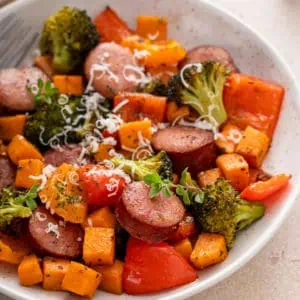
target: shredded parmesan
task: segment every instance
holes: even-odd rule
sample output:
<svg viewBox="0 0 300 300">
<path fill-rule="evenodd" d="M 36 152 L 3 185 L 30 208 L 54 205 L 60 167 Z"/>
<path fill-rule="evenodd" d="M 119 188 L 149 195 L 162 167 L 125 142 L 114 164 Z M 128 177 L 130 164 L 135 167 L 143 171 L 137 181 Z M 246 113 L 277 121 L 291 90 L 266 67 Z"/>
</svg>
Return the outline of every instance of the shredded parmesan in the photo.
<svg viewBox="0 0 300 300">
<path fill-rule="evenodd" d="M 42 190 L 45 186 L 47 182 L 48 179 L 56 169 L 55 167 L 51 165 L 47 165 L 47 166 L 43 168 L 42 173 L 41 175 L 35 176 L 31 175 L 29 178 L 36 180 L 41 180 L 41 183 L 39 187 L 38 191 Z"/>
<path fill-rule="evenodd" d="M 150 52 L 146 50 L 140 50 L 134 49 L 134 57 L 138 60 L 142 59 L 150 55 Z"/>
<path fill-rule="evenodd" d="M 152 41 L 156 40 L 159 36 L 160 35 L 159 31 L 155 32 L 154 34 L 150 34 L 150 33 L 147 35 L 148 39 Z"/>
<path fill-rule="evenodd" d="M 125 100 L 121 101 L 117 106 L 116 105 L 112 111 L 114 113 L 118 112 L 122 107 L 126 105 L 129 101 L 128 99 L 123 99 Z"/>
<path fill-rule="evenodd" d="M 106 137 L 108 138 L 104 138 L 102 142 L 103 144 L 115 146 L 116 144 L 117 146 L 117 142 L 115 138 L 111 137 Z"/>
<path fill-rule="evenodd" d="M 183 85 L 187 88 L 189 88 L 189 84 L 185 81 L 184 77 L 184 73 L 187 69 L 191 67 L 195 67 L 197 73 L 201 73 L 202 69 L 202 64 L 200 63 L 194 63 L 192 64 L 188 64 L 183 67 L 180 73 L 180 78 L 182 82 Z"/>
<path fill-rule="evenodd" d="M 119 190 L 119 186 L 120 180 L 119 180 L 115 178 L 112 177 L 108 180 L 110 181 L 106 184 L 105 185 L 108 192 L 111 192 L 108 195 L 108 197 L 111 197 L 117 195 L 117 194 Z"/>
<path fill-rule="evenodd" d="M 143 85 L 141 86 L 148 84 L 152 79 L 150 75 L 148 73 L 148 77 L 144 72 L 144 68 L 142 67 L 131 65 L 125 65 L 123 71 L 123 76 L 128 82 L 132 82 L 136 84 Z M 130 71 L 130 75 L 129 73 Z"/>
<path fill-rule="evenodd" d="M 60 234 L 59 230 L 58 225 L 50 222 L 47 225 L 47 229 L 44 231 L 47 233 L 52 233 L 56 236 L 57 240 L 60 236 Z"/>
<path fill-rule="evenodd" d="M 227 135 L 227 140 L 230 141 L 231 141 L 236 144 L 237 144 L 242 140 L 243 136 L 241 132 L 235 129 L 231 129 L 228 136 Z"/>
<path fill-rule="evenodd" d="M 37 212 L 35 212 L 35 215 L 38 220 L 38 221 L 42 222 L 46 221 L 47 217 L 47 215 L 43 213 Z"/>
<path fill-rule="evenodd" d="M 116 175 L 124 179 L 126 183 L 130 183 L 131 181 L 130 177 L 122 170 L 118 168 L 112 169 L 100 169 L 96 167 L 93 167 L 92 169 L 87 172 L 87 176 L 98 176 L 102 175 L 107 177 L 111 177 L 114 175 Z"/>
</svg>

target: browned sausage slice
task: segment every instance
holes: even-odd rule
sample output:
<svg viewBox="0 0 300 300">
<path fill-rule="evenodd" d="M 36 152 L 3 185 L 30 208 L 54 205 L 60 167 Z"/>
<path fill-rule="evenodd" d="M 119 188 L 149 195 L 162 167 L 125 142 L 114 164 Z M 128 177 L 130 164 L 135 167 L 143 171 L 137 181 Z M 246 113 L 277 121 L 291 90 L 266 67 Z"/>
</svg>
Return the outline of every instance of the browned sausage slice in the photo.
<svg viewBox="0 0 300 300">
<path fill-rule="evenodd" d="M 39 206 L 34 212 L 29 221 L 28 229 L 30 238 L 31 238 L 33 246 L 38 252 L 44 255 L 50 255 L 56 257 L 61 257 L 73 259 L 81 255 L 82 251 L 83 237 L 83 232 L 79 224 L 65 223 L 57 217 L 50 214 L 50 213 L 44 206 Z"/>
<path fill-rule="evenodd" d="M 119 202 L 116 209 L 116 213 L 119 223 L 133 236 L 151 243 L 159 242 L 168 238 L 176 229 L 177 224 L 182 220 L 185 211 L 181 201 L 177 196 L 166 197 L 161 195 L 151 198 L 149 196 L 150 188 L 143 182 L 133 182 L 126 187 L 123 192 L 122 198 Z"/>
<path fill-rule="evenodd" d="M 115 212 L 119 223 L 130 235 L 134 237 L 145 241 L 149 243 L 157 243 L 166 240 L 176 232 L 178 226 L 174 226 L 165 228 L 160 228 L 154 227 L 138 221 L 131 216 L 126 209 L 122 201 L 118 201 Z"/>
<path fill-rule="evenodd" d="M 37 85 L 38 79 L 42 79 L 44 81 L 48 80 L 48 77 L 39 69 L 35 67 L 26 67 L 28 68 L 16 69 L 13 68 L 9 69 L 4 69 L 0 71 L 0 106 L 15 111 L 31 111 L 35 108 L 33 97 L 26 87 L 33 85 Z"/>
<path fill-rule="evenodd" d="M 142 76 L 133 70 L 137 67 L 137 63 L 133 55 L 130 50 L 114 43 L 101 43 L 94 49 L 91 52 L 87 58 L 85 64 L 85 74 L 89 80 L 93 80 L 92 84 L 96 91 L 106 97 L 111 98 L 117 93 L 123 91 L 132 91 L 137 85 L 136 81 Z"/>
<path fill-rule="evenodd" d="M 45 164 L 50 164 L 57 167 L 65 163 L 73 165 L 78 163 L 78 159 L 81 153 L 82 149 L 83 148 L 79 145 L 71 144 L 73 145 L 65 145 L 60 147 L 60 149 L 52 149 L 45 152 L 44 157 Z"/>
<path fill-rule="evenodd" d="M 209 61 L 214 61 L 219 63 L 225 66 L 229 71 L 234 72 L 239 72 L 238 68 L 235 65 L 231 56 L 228 51 L 223 48 L 214 46 L 205 45 L 203 46 L 197 47 L 193 49 L 188 52 L 185 59 L 181 62 L 180 66 L 181 68 L 188 64 L 199 63 L 203 63 Z"/>
<path fill-rule="evenodd" d="M 174 171 L 179 174 L 187 167 L 190 173 L 195 176 L 200 172 L 214 167 L 216 158 L 216 148 L 212 132 L 196 128 L 179 126 L 175 126 L 166 128 L 155 133 L 152 139 L 153 147 L 158 151 L 166 151 L 171 159 L 174 167 Z"/>
<path fill-rule="evenodd" d="M 13 184 L 14 182 L 16 171 L 16 169 L 9 159 L 5 157 L 0 157 L 0 191 L 1 193 L 1 189 L 5 187 Z"/>
</svg>

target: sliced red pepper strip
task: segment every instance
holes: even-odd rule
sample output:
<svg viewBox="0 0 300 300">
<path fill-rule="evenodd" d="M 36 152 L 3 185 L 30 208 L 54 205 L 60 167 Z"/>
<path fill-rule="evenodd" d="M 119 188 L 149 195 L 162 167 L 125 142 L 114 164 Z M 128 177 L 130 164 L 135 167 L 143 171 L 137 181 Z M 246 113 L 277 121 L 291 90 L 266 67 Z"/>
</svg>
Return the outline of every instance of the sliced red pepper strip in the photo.
<svg viewBox="0 0 300 300">
<path fill-rule="evenodd" d="M 260 181 L 253 184 L 244 189 L 242 193 L 241 192 L 241 197 L 246 200 L 253 201 L 260 201 L 265 199 L 269 197 L 287 186 L 291 177 L 290 175 L 285 174 L 281 174 L 279 175 L 273 176 L 273 177 L 266 181 Z"/>
</svg>

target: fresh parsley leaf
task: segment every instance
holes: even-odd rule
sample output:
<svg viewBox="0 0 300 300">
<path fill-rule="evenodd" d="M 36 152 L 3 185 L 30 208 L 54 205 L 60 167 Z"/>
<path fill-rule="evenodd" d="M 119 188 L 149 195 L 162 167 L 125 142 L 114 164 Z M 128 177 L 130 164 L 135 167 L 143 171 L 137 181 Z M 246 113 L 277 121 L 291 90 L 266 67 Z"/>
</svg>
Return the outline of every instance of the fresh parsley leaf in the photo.
<svg viewBox="0 0 300 300">
<path fill-rule="evenodd" d="M 154 173 L 155 174 L 150 174 L 146 175 L 143 179 L 146 184 L 150 186 L 153 184 L 162 183 L 162 179 L 161 178 L 158 174 Z"/>
<path fill-rule="evenodd" d="M 194 200 L 196 203 L 201 204 L 204 202 L 205 193 L 201 190 L 195 195 Z"/>
<path fill-rule="evenodd" d="M 51 104 L 54 97 L 57 97 L 59 93 L 58 89 L 54 86 L 52 82 L 49 80 L 45 82 L 43 80 L 39 79 L 36 86 L 35 85 L 27 86 L 27 90 L 32 94 L 36 105 L 37 106 L 44 102 L 48 104 Z"/>
<path fill-rule="evenodd" d="M 162 192 L 165 197 L 170 197 L 174 194 L 173 193 L 168 185 L 164 185 L 166 186 L 164 186 L 163 185 Z"/>
<path fill-rule="evenodd" d="M 151 187 L 149 194 L 150 197 L 152 198 L 156 196 L 160 193 L 162 189 L 162 185 L 159 183 L 155 183 L 157 184 L 152 184 Z"/>
<path fill-rule="evenodd" d="M 176 194 L 181 197 L 185 205 L 190 205 L 191 203 L 190 197 L 188 192 L 183 186 L 179 185 L 178 185 L 176 189 Z"/>
</svg>

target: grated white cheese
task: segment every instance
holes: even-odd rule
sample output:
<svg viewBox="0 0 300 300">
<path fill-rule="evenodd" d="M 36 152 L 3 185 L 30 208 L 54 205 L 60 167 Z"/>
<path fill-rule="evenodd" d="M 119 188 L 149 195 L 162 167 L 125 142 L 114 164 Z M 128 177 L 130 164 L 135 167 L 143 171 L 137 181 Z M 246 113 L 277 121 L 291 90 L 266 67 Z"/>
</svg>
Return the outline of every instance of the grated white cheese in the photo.
<svg viewBox="0 0 300 300">
<path fill-rule="evenodd" d="M 117 194 L 119 190 L 119 186 L 120 180 L 119 180 L 115 178 L 112 177 L 108 180 L 110 181 L 106 184 L 105 185 L 108 192 L 111 192 L 108 195 L 108 197 L 111 197 L 117 195 Z"/>
<path fill-rule="evenodd" d="M 152 79 L 150 75 L 148 74 L 147 76 L 144 72 L 144 68 L 142 67 L 130 65 L 125 65 L 123 71 L 123 76 L 128 82 L 132 82 L 134 83 L 142 86 L 148 84 Z M 131 70 L 131 74 L 127 74 L 130 72 Z"/>
<path fill-rule="evenodd" d="M 60 94 L 60 95 L 58 99 L 58 104 L 63 105 L 67 104 L 69 101 L 69 97 L 65 94 Z"/>
<path fill-rule="evenodd" d="M 102 175 L 107 177 L 111 177 L 114 175 L 116 175 L 124 179 L 126 183 L 130 183 L 131 182 L 131 178 L 122 170 L 118 168 L 112 169 L 100 169 L 95 166 L 90 170 L 87 172 L 87 176 L 100 176 Z"/>
<path fill-rule="evenodd" d="M 129 101 L 128 99 L 125 99 L 122 101 L 115 107 L 114 108 L 112 111 L 114 113 L 118 112 L 121 108 L 125 106 Z"/>
<path fill-rule="evenodd" d="M 110 149 L 108 153 L 110 157 L 113 157 L 124 158 L 124 154 L 123 156 L 122 154 L 117 152 L 113 147 L 112 149 Z"/>
<path fill-rule="evenodd" d="M 77 172 L 75 171 L 71 171 L 68 175 L 68 180 L 71 184 L 76 185 L 78 186 L 79 184 L 79 176 Z"/>
<path fill-rule="evenodd" d="M 57 239 L 60 237 L 60 233 L 59 230 L 58 225 L 50 222 L 47 225 L 47 227 L 45 231 L 47 233 L 54 233 Z"/>
<path fill-rule="evenodd" d="M 237 144 L 241 141 L 243 137 L 242 133 L 238 130 L 234 129 L 231 129 L 228 136 L 227 135 L 227 140 L 230 141 L 231 141 L 236 144 Z"/>
<path fill-rule="evenodd" d="M 159 36 L 160 35 L 159 31 L 155 32 L 154 34 L 150 34 L 150 33 L 147 35 L 148 39 L 152 41 L 156 40 Z"/>
<path fill-rule="evenodd" d="M 46 221 L 47 217 L 47 215 L 43 213 L 37 212 L 35 212 L 35 215 L 38 220 L 38 221 L 42 222 Z"/>
<path fill-rule="evenodd" d="M 140 50 L 134 49 L 134 58 L 136 58 L 138 60 L 142 59 L 150 55 L 150 52 L 146 50 Z"/>
<path fill-rule="evenodd" d="M 103 144 L 115 146 L 117 145 L 117 142 L 115 138 L 111 137 L 106 137 L 108 138 L 104 138 L 102 142 Z"/>
<path fill-rule="evenodd" d="M 183 67 L 180 73 L 180 78 L 182 82 L 183 85 L 187 88 L 189 88 L 189 84 L 185 81 L 184 76 L 184 74 L 185 70 L 186 70 L 191 67 L 195 67 L 197 73 L 201 73 L 202 69 L 202 64 L 200 63 L 195 63 L 191 64 L 188 64 Z"/>
<path fill-rule="evenodd" d="M 39 187 L 38 191 L 42 190 L 45 186 L 47 182 L 48 179 L 56 169 L 57 168 L 51 165 L 47 165 L 47 166 L 43 168 L 42 173 L 41 175 L 35 176 L 31 175 L 29 178 L 36 180 L 41 180 L 41 183 Z"/>
</svg>

